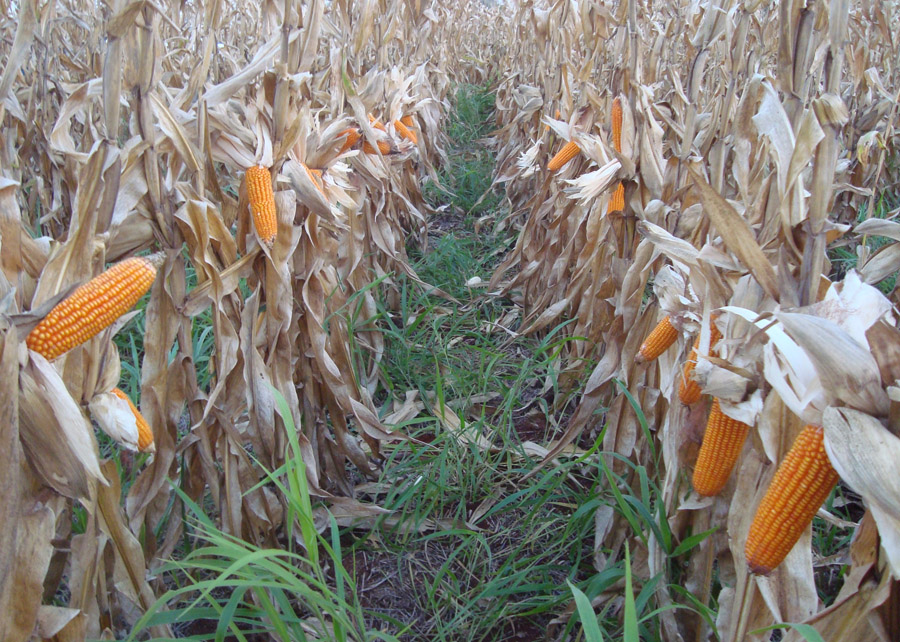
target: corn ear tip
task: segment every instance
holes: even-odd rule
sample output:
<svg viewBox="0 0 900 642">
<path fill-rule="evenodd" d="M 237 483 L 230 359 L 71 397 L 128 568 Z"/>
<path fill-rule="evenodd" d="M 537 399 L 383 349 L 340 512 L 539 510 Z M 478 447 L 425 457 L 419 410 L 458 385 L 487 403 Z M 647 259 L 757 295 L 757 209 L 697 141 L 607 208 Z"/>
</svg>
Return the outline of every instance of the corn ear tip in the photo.
<svg viewBox="0 0 900 642">
<path fill-rule="evenodd" d="M 762 576 L 767 576 L 775 569 L 764 566 L 758 564 L 752 563 L 748 561 L 747 564 L 749 570 L 752 574 Z"/>
<path fill-rule="evenodd" d="M 166 258 L 166 253 L 161 251 L 149 255 L 144 258 L 152 265 L 155 270 L 159 270 L 165 262 Z"/>
</svg>

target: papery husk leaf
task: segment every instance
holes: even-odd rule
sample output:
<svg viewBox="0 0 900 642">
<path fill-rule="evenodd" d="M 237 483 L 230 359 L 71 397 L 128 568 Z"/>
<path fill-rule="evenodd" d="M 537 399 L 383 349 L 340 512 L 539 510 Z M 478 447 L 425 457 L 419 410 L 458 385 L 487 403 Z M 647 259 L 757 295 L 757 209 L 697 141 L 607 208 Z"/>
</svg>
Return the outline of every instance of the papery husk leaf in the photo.
<svg viewBox="0 0 900 642">
<path fill-rule="evenodd" d="M 89 404 L 89 408 L 94 419 L 107 435 L 128 449 L 134 451 L 138 451 L 138 431 L 135 417 L 126 401 L 109 392 L 94 395 Z"/>
<path fill-rule="evenodd" d="M 32 0 L 24 0 L 18 7 L 18 16 L 15 22 L 16 29 L 12 47 L 9 51 L 0 81 L 0 104 L 5 100 L 20 69 L 26 60 L 38 21 L 38 4 Z"/>
<path fill-rule="evenodd" d="M 24 468 L 24 458 L 19 438 L 18 401 L 19 397 L 18 376 L 18 341 L 15 329 L 11 328 L 6 318 L 0 316 L 0 442 L 6 445 L 0 451 L 0 491 L 5 499 L 0 504 L 0 550 L 7 552 L 0 557 L 0 606 L 5 614 L 13 614 L 21 608 L 19 601 L 22 597 L 17 568 L 18 564 L 29 564 L 32 560 L 19 558 L 10 552 L 17 551 L 19 524 L 26 482 L 23 478 Z M 30 633 L 27 613 L 23 624 L 12 617 L 0 618 L 0 639 L 25 640 Z"/>
<path fill-rule="evenodd" d="M 105 482 L 99 467 L 96 443 L 91 426 L 70 394 L 58 373 L 41 355 L 29 351 L 30 359 L 20 373 L 21 399 L 19 407 L 19 417 L 22 440 L 28 460 L 45 482 L 66 497 L 87 501 L 95 481 Z"/>
<path fill-rule="evenodd" d="M 0 504 L 0 585 L 0 607 L 6 615 L 0 618 L 0 640 L 23 641 L 29 639 L 35 627 L 43 594 L 43 585 L 54 550 L 52 540 L 55 534 L 57 518 L 64 503 L 60 496 L 45 488 L 31 471 L 20 443 L 20 404 L 30 401 L 20 399 L 19 351 L 20 347 L 15 330 L 11 329 L 5 317 L 0 317 L 0 437 L 4 446 L 0 451 L 0 492 L 5 498 Z M 33 380 L 23 372 L 20 377 L 31 380 L 26 386 L 33 386 Z M 73 462 L 73 467 L 78 471 L 79 462 Z M 31 398 L 30 403 L 44 403 Z M 49 450 L 44 456 L 53 456 Z"/>
<path fill-rule="evenodd" d="M 860 275 L 867 284 L 875 284 L 879 283 L 893 274 L 900 268 L 900 243 L 894 243 L 880 249 L 870 256 L 860 268 Z"/>
<path fill-rule="evenodd" d="M 788 184 L 787 177 L 795 145 L 795 137 L 789 118 L 782 105 L 774 89 L 767 81 L 761 84 L 763 91 L 763 97 L 757 112 L 752 118 L 753 123 L 760 134 L 768 138 L 773 148 L 773 159 L 777 167 L 778 185 L 781 194 L 785 193 Z"/>
<path fill-rule="evenodd" d="M 171 111 L 156 94 L 150 94 L 151 102 L 162 131 L 169 139 L 177 151 L 181 159 L 192 172 L 199 172 L 201 167 L 197 151 L 181 125 L 175 118 Z"/>
<path fill-rule="evenodd" d="M 204 99 L 208 107 L 212 108 L 225 101 L 236 93 L 236 91 L 269 65 L 278 52 L 282 42 L 282 34 L 278 33 L 261 45 L 250 62 L 237 73 L 204 92 Z M 300 30 L 293 30 L 289 36 L 290 41 L 295 40 L 300 34 Z"/>
<path fill-rule="evenodd" d="M 900 459 L 900 439 L 892 434 L 875 418 L 865 413 L 849 408 L 828 407 L 824 412 L 825 447 L 832 464 L 841 477 L 853 490 L 861 495 L 866 505 L 872 512 L 878 527 L 882 547 L 887 555 L 894 578 L 900 578 L 900 480 L 896 474 L 897 463 Z"/>
<path fill-rule="evenodd" d="M 642 220 L 639 224 L 639 231 L 652 241 L 657 248 L 677 264 L 682 264 L 684 270 L 688 267 L 699 267 L 699 251 L 688 242 L 678 238 L 659 226 Z"/>
<path fill-rule="evenodd" d="M 160 519 L 166 508 L 154 502 L 161 493 L 169 494 L 169 468 L 175 457 L 173 438 L 168 430 L 174 430 L 175 421 L 184 404 L 183 372 L 187 369 L 193 369 L 194 365 L 183 355 L 170 362 L 169 355 L 184 321 L 175 304 L 184 299 L 185 268 L 183 262 L 170 256 L 159 272 L 150 292 L 150 298 L 145 310 L 144 357 L 142 363 L 140 409 L 148 424 L 155 427 L 154 435 L 156 454 L 152 462 L 140 473 L 128 493 L 126 505 L 132 531 L 138 533 L 149 510 L 151 520 Z M 189 329 L 182 335 L 189 342 Z"/>
<path fill-rule="evenodd" d="M 108 149 L 107 145 L 98 143 L 93 150 L 79 175 L 77 197 L 78 209 L 68 233 L 66 242 L 49 259 L 42 272 L 31 306 L 34 307 L 67 287 L 87 280 L 91 277 L 95 252 L 100 249 L 94 241 L 98 214 L 98 204 L 101 198 L 104 186 L 102 177 Z"/>
<path fill-rule="evenodd" d="M 835 322 L 855 340 L 862 345 L 868 347 L 867 330 L 880 319 L 892 320 L 892 304 L 878 289 L 865 283 L 856 270 L 850 270 L 843 280 L 830 286 L 823 300 L 802 310 L 828 319 Z"/>
<path fill-rule="evenodd" d="M 892 583 L 896 585 L 891 573 L 887 572 L 885 559 L 879 557 L 878 535 L 871 513 L 867 511 L 859 523 L 850 546 L 850 556 L 852 563 L 844 577 L 843 584 L 833 604 L 804 621 L 815 629 L 824 640 L 839 642 L 855 642 L 860 639 L 873 640 L 878 639 L 888 642 L 889 638 L 884 635 L 885 631 L 876 611 L 890 596 Z M 787 631 L 784 641 L 801 642 L 806 639 L 797 631 Z"/>
<path fill-rule="evenodd" d="M 824 318 L 805 314 L 780 312 L 774 315 L 809 356 L 815 365 L 817 373 L 829 398 L 841 401 L 854 408 L 880 416 L 886 415 L 888 411 L 888 398 L 882 387 L 878 365 L 868 349 L 856 341 L 834 322 Z"/>
<path fill-rule="evenodd" d="M 875 236 L 884 236 L 896 241 L 900 242 L 900 224 L 896 221 L 877 218 L 869 218 L 853 228 L 853 232 L 858 235 Z"/>
</svg>

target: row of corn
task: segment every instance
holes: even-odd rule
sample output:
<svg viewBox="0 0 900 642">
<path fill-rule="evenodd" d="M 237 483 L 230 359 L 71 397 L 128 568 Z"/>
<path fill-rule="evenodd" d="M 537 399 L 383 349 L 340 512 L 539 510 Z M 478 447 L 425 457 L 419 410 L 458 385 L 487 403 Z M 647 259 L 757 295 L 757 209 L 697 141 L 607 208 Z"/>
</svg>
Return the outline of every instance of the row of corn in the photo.
<svg viewBox="0 0 900 642">
<path fill-rule="evenodd" d="M 822 426 L 809 424 L 797 437 L 792 447 L 781 463 L 757 511 L 749 532 L 745 551 L 748 566 L 755 572 L 765 574 L 777 567 L 791 549 L 838 481 L 838 477 L 825 452 Z M 693 475 L 693 487 L 700 496 L 715 496 L 723 490 L 741 454 L 752 427 L 723 413 L 719 399 L 713 398 L 705 432 Z M 637 362 L 651 362 L 676 341 L 679 333 L 666 315 L 646 339 L 637 356 Z M 701 387 L 692 377 L 700 341 L 698 336 L 683 367 L 678 396 L 684 405 L 696 404 L 703 397 Z M 572 134 L 546 164 L 548 172 L 559 172 L 582 152 Z M 622 111 L 621 96 L 613 100 L 611 112 L 613 145 L 617 153 L 622 153 Z M 619 181 L 609 202 L 607 212 L 622 210 L 625 206 L 623 185 Z M 710 354 L 715 355 L 715 345 L 722 336 L 714 321 L 711 325 Z"/>
<path fill-rule="evenodd" d="M 50 21 L 35 30 L 31 3 L 14 3 L 9 12 L 23 15 L 3 92 L 0 208 L 4 213 L 0 294 L 17 311 L 14 321 L 30 353 L 19 382 L 38 382 L 28 370 L 47 371 L 67 405 L 51 416 L 20 416 L 21 438 L 29 466 L 10 466 L 9 473 L 50 486 L 17 508 L 9 531 L 34 540 L 30 558 L 17 549 L 0 595 L 29 605 L 16 621 L 29 639 L 120 638 L 163 587 L 149 568 L 169 558 L 185 532 L 173 485 L 201 504 L 213 497 L 217 522 L 229 534 L 261 544 L 275 540 L 287 521 L 278 491 L 258 483 L 285 461 L 288 423 L 273 411 L 268 383 L 285 397 L 300 438 L 313 445 L 303 452 L 313 494 L 353 496 L 352 470 L 374 477 L 384 430 L 364 385 L 376 376 L 381 336 L 373 321 L 351 327 L 363 355 L 351 352 L 342 312 L 351 300 L 363 318 L 376 318 L 375 301 L 391 295 L 391 276 L 402 273 L 409 222 L 427 231 L 421 181 L 440 156 L 440 123 L 452 79 L 436 62 L 464 58 L 440 36 L 441 20 L 459 9 L 429 2 L 308 2 L 252 6 L 164 3 L 118 15 L 114 25 L 79 0 L 67 9 L 85 17 L 84 22 Z M 108 336 L 149 291 L 141 362 L 127 365 L 140 372 L 141 406 L 121 377 L 126 365 Z M 126 485 L 121 494 L 115 466 L 100 464 L 90 419 L 122 445 L 155 453 Z M 10 196 L 20 204 L 23 240 L 38 230 L 41 253 L 16 258 L 18 233 L 7 216 Z M 26 429 L 42 437 L 77 436 L 82 442 L 57 438 L 58 452 L 31 451 Z M 61 584 L 80 586 L 63 607 L 37 606 Z M 84 535 L 54 527 L 72 523 L 73 499 L 88 508 Z M 80 285 L 31 327 L 45 301 L 77 278 Z M 193 322 L 207 311 L 212 320 L 199 351 Z M 56 54 L 74 44 L 87 66 Z M 117 37 L 84 39 L 83 32 L 103 33 L 109 25 Z M 115 493 L 92 492 L 107 477 Z M 104 582 L 114 571 L 129 571 L 124 581 Z M 0 624 L 0 639 L 20 639 Z M 142 256 L 147 248 L 163 248 L 165 253 Z M 12 39 L 3 39 L 0 49 L 8 54 Z M 429 29 L 431 38 L 406 37 Z M 95 497 L 111 501 L 98 511 Z M 151 632 L 161 640 L 172 632 Z"/>
<path fill-rule="evenodd" d="M 756 512 L 748 534 L 745 549 L 747 565 L 753 573 L 768 574 L 780 564 L 791 550 L 837 483 L 839 478 L 825 451 L 823 428 L 810 423 L 801 432 L 778 468 Z M 725 414 L 722 410 L 719 399 L 713 397 L 702 442 L 692 477 L 693 487 L 697 494 L 706 497 L 718 495 L 724 488 L 740 456 L 752 427 Z M 647 363 L 654 360 L 675 343 L 680 333 L 666 315 L 643 342 L 636 357 L 637 363 Z M 678 393 L 679 400 L 686 405 L 696 404 L 703 397 L 700 384 L 692 377 L 701 340 L 698 335 L 683 366 Z M 558 172 L 581 152 L 576 140 L 567 140 L 545 166 L 549 172 Z M 611 113 L 613 146 L 618 153 L 622 152 L 622 99 L 618 97 L 613 101 Z M 619 181 L 606 210 L 610 212 L 624 209 L 624 187 Z M 710 325 L 710 355 L 716 356 L 715 344 L 723 337 L 714 320 Z"/>
<path fill-rule="evenodd" d="M 497 93 L 499 121 L 497 182 L 506 185 L 514 222 L 523 228 L 514 252 L 492 279 L 491 288 L 518 294 L 523 307 L 523 333 L 545 332 L 559 322 L 573 338 L 562 354 L 564 369 L 581 373 L 589 382 L 564 436 L 604 433 L 604 447 L 633 462 L 659 468 L 653 454 L 661 451 L 666 475 L 658 479 L 667 516 L 682 538 L 708 528 L 710 516 L 728 512 L 728 526 L 691 552 L 687 574 L 663 572 L 661 584 L 700 586 L 710 598 L 719 585 L 717 633 L 727 640 L 767 639 L 765 633 L 738 632 L 748 622 L 805 621 L 821 631 L 832 631 L 814 586 L 824 569 L 796 549 L 779 574 L 764 581 L 736 581 L 729 561 L 744 556 L 750 572 L 766 575 L 781 564 L 837 482 L 837 469 L 866 506 L 862 524 L 875 519 L 882 537 L 871 546 L 880 572 L 897 530 L 881 522 L 863 488 L 852 479 L 822 408 L 803 409 L 791 395 L 809 401 L 789 380 L 779 389 L 776 376 L 794 377 L 797 365 L 772 337 L 783 329 L 768 312 L 819 314 L 816 284 L 827 283 L 835 268 L 825 250 L 840 224 L 855 223 L 868 192 L 867 217 L 886 182 L 868 141 L 891 139 L 897 83 L 896 44 L 880 26 L 885 4 L 806 5 L 801 11 L 772 13 L 770 5 L 735 5 L 727 16 L 714 4 L 652 2 L 606 12 L 595 5 L 535 2 L 517 4 L 505 74 Z M 733 315 L 712 323 L 702 349 L 698 339 L 682 367 L 639 365 L 657 357 L 647 344 L 634 362 L 630 357 L 652 327 L 657 303 L 646 299 L 651 282 L 660 308 L 673 316 L 651 334 L 666 349 L 682 334 L 681 309 L 696 319 L 701 299 L 714 310 L 733 305 L 761 318 L 745 343 L 737 339 L 746 326 L 731 327 Z M 676 613 L 664 639 L 711 639 L 717 634 Z M 787 408 L 806 425 L 783 454 L 781 433 L 795 424 L 778 422 Z M 698 419 L 706 428 L 696 462 L 684 463 Z M 617 547 L 628 524 L 598 533 L 598 546 Z M 694 496 L 683 502 L 680 470 L 692 467 Z M 859 408 L 822 386 L 828 409 Z M 639 405 L 654 433 L 641 436 L 630 404 Z M 894 360 L 884 342 L 869 347 L 879 366 Z M 612 145 L 606 145 L 599 120 L 613 111 Z M 853 592 L 849 581 L 841 591 L 842 609 L 852 610 Z M 616 140 L 616 110 L 624 107 L 623 140 Z M 724 492 L 734 471 L 727 500 L 694 501 Z M 749 497 L 764 496 L 744 523 Z M 855 44 L 846 49 L 847 12 Z M 817 365 L 806 369 L 824 380 L 829 373 Z M 853 556 L 848 577 L 860 570 L 859 554 Z M 613 169 L 610 147 L 618 153 L 621 169 Z M 630 201 L 618 200 L 622 179 Z M 768 483 L 766 461 L 778 470 Z M 620 95 L 621 105 L 610 106 L 609 95 Z M 879 383 L 892 386 L 895 369 Z M 765 607 L 752 593 L 764 589 Z M 751 451 L 746 436 L 759 432 Z M 887 260 L 884 248 L 869 258 Z M 665 553 L 651 545 L 650 559 Z M 868 258 L 859 242 L 860 266 Z M 669 267 L 679 278 L 663 279 Z M 582 189 L 594 175 L 593 191 Z M 597 364 L 588 376 L 583 363 Z M 846 250 L 858 244 L 848 235 Z M 674 591 L 666 599 L 684 602 Z M 872 612 L 873 631 L 881 618 Z"/>
<path fill-rule="evenodd" d="M 149 290 L 164 259 L 163 252 L 145 257 L 133 257 L 119 262 L 79 287 L 57 305 L 31 330 L 26 339 L 27 348 L 52 361 L 99 334 L 132 308 Z M 261 241 L 270 246 L 275 240 L 277 228 L 276 208 L 270 173 L 267 168 L 256 166 L 247 169 L 245 176 L 253 224 Z M 153 433 L 146 421 L 130 399 L 118 387 L 108 391 L 127 404 L 135 421 L 136 441 L 140 451 L 153 450 Z M 359 129 L 354 127 L 342 130 L 336 139 L 344 139 L 338 155 L 356 148 L 361 136 Z M 397 132 L 415 145 L 418 141 L 412 116 L 408 115 L 394 123 Z M 391 143 L 379 140 L 377 150 L 366 142 L 362 146 L 363 153 L 388 155 L 392 152 Z M 305 168 L 319 189 L 323 169 Z M 385 127 L 377 120 L 370 116 L 371 123 L 377 130 L 386 131 Z"/>
</svg>

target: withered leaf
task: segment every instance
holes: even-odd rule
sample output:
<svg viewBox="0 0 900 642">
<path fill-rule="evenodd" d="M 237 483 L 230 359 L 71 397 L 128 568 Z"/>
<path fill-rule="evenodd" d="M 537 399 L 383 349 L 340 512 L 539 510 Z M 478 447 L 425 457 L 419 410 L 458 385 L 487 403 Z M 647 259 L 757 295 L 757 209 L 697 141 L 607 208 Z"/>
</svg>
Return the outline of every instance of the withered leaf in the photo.
<svg viewBox="0 0 900 642">
<path fill-rule="evenodd" d="M 771 263 L 762 251 L 750 226 L 742 216 L 698 174 L 691 169 L 691 175 L 698 190 L 706 212 L 711 221 L 723 238 L 728 249 L 736 255 L 754 276 L 769 296 L 779 301 L 779 293 L 776 276 Z"/>
<path fill-rule="evenodd" d="M 882 545 L 887 554 L 894 576 L 900 576 L 900 480 L 896 474 L 897 461 L 900 461 L 900 439 L 892 434 L 878 421 L 868 414 L 849 408 L 830 407 L 824 411 L 825 447 L 832 464 L 843 479 L 853 490 L 861 495 L 874 516 L 877 523 Z"/>
<path fill-rule="evenodd" d="M 775 314 L 788 333 L 803 349 L 813 362 L 827 394 L 832 398 L 839 400 L 854 408 L 879 416 L 886 416 L 888 409 L 888 398 L 882 386 L 879 368 L 870 351 L 856 341 L 836 323 L 824 318 L 806 314 L 781 312 Z"/>
<path fill-rule="evenodd" d="M 19 377 L 21 400 L 19 407 L 19 416 L 22 441 L 28 460 L 44 481 L 62 495 L 87 501 L 95 481 L 105 482 L 99 467 L 96 441 L 90 424 L 68 391 L 58 372 L 41 355 L 30 352 L 30 359 L 22 370 Z"/>
</svg>

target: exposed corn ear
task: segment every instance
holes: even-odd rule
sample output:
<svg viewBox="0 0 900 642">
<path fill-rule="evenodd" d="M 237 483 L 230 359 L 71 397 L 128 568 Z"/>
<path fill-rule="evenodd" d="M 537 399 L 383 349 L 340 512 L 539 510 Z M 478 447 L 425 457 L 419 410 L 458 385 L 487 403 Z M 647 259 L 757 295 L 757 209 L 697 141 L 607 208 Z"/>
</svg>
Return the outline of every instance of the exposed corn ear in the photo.
<svg viewBox="0 0 900 642">
<path fill-rule="evenodd" d="M 721 410 L 719 400 L 714 398 L 692 479 L 693 487 L 698 494 L 704 496 L 715 496 L 724 488 L 739 457 L 751 426 L 725 415 Z"/>
<path fill-rule="evenodd" d="M 394 121 L 395 130 L 403 137 L 417 145 L 417 137 L 414 131 L 406 126 L 401 120 Z"/>
<path fill-rule="evenodd" d="M 352 127 L 341 131 L 338 135 L 339 138 L 346 135 L 346 139 L 339 151 L 339 155 L 342 154 L 353 147 L 360 139 L 361 135 L 358 129 L 354 127 Z"/>
<path fill-rule="evenodd" d="M 657 358 L 674 343 L 678 336 L 678 332 L 672 324 L 668 315 L 661 320 L 643 342 L 635 359 L 639 363 L 652 361 Z"/>
<path fill-rule="evenodd" d="M 116 396 L 126 401 L 134 415 L 138 432 L 138 447 L 141 452 L 153 449 L 154 441 L 153 433 L 148 423 L 125 392 L 115 387 L 111 392 Z"/>
<path fill-rule="evenodd" d="M 386 131 L 385 126 L 377 119 L 370 113 L 368 116 L 371 125 L 374 128 L 381 131 Z"/>
<path fill-rule="evenodd" d="M 415 127 L 414 117 L 411 115 L 404 115 L 400 120 L 406 127 L 411 128 Z"/>
<path fill-rule="evenodd" d="M 613 100 L 611 117 L 612 125 L 612 138 L 614 147 L 617 152 L 621 153 L 621 138 L 623 117 L 623 113 L 620 96 Z M 607 212 L 623 211 L 625 207 L 625 192 L 623 183 L 619 182 L 609 203 Z"/>
<path fill-rule="evenodd" d="M 70 295 L 54 307 L 42 321 L 31 331 L 26 339 L 28 348 L 51 360 L 87 341 L 112 324 L 138 302 L 152 285 L 164 255 L 161 253 L 146 257 L 134 257 L 121 261 L 79 287 Z"/>
<path fill-rule="evenodd" d="M 824 445 L 824 432 L 820 426 L 806 425 L 798 436 L 793 445 L 779 466 L 757 510 L 750 528 L 745 548 L 745 554 L 748 566 L 753 573 L 766 575 L 777 567 L 794 546 L 840 478 L 828 458 Z"/>
<path fill-rule="evenodd" d="M 369 141 L 364 141 L 362 148 L 363 152 L 370 154 L 375 154 L 379 152 L 383 155 L 388 155 L 391 151 L 391 146 L 389 142 L 382 140 L 376 142 L 378 150 L 376 153 L 375 147 L 368 142 Z"/>
<path fill-rule="evenodd" d="M 702 390 L 698 383 L 690 377 L 696 364 L 697 353 L 699 338 L 694 345 L 686 363 L 684 364 L 682 378 L 679 389 L 679 398 L 683 404 L 690 405 L 696 403 L 701 398 Z"/>
<path fill-rule="evenodd" d="M 611 119 L 612 123 L 612 138 L 614 147 L 617 152 L 621 153 L 622 133 L 623 115 L 623 111 L 620 97 L 616 97 L 613 102 L 612 107 Z"/>
<path fill-rule="evenodd" d="M 679 390 L 679 397 L 683 404 L 689 405 L 698 402 L 701 396 L 701 389 L 699 385 L 691 376 L 696 365 L 698 352 L 700 341 L 700 335 L 698 334 L 688 358 L 683 367 L 682 379 Z M 711 321 L 710 336 L 710 355 L 716 355 L 714 348 L 715 345 L 722 336 L 715 323 Z"/>
<path fill-rule="evenodd" d="M 560 169 L 574 157 L 580 150 L 577 144 L 573 141 L 569 141 L 564 145 L 550 161 L 547 166 L 548 171 L 557 171 Z"/>
<path fill-rule="evenodd" d="M 623 183 L 619 182 L 608 204 L 607 213 L 619 211 L 623 211 L 625 207 L 625 191 Z"/>
<path fill-rule="evenodd" d="M 248 197 L 252 214 L 254 226 L 261 241 L 270 247 L 275 239 L 277 231 L 277 213 L 275 205 L 271 174 L 267 168 L 260 166 L 255 166 L 247 169 L 245 176 L 246 180 Z"/>
<path fill-rule="evenodd" d="M 302 167 L 306 170 L 307 175 L 320 192 L 325 195 L 323 184 L 323 173 L 321 169 L 309 168 L 305 163 L 301 163 Z"/>
</svg>

